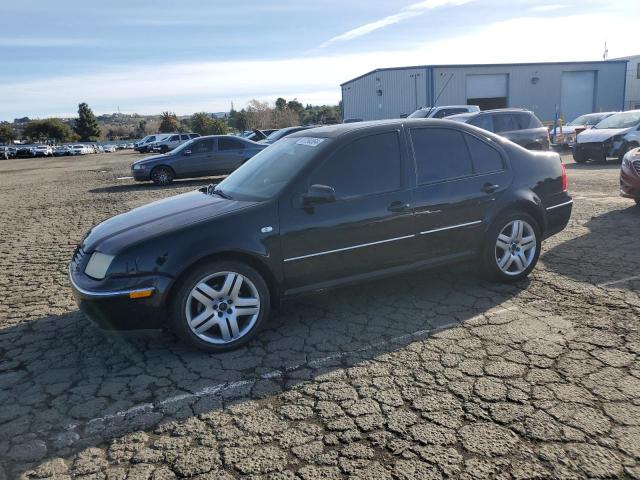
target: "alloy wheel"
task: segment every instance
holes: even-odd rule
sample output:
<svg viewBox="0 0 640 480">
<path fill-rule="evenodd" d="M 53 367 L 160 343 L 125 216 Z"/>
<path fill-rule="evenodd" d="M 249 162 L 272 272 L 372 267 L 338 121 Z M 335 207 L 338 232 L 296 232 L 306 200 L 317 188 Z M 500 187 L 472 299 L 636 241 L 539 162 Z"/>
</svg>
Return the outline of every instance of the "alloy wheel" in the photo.
<svg viewBox="0 0 640 480">
<path fill-rule="evenodd" d="M 502 229 L 497 238 L 495 248 L 495 259 L 500 270 L 507 275 L 514 276 L 519 275 L 529 267 L 535 258 L 537 243 L 536 235 L 533 227 L 523 220 L 516 219 L 510 222 Z"/>
<path fill-rule="evenodd" d="M 215 273 L 204 278 L 195 285 L 190 292 L 186 302 L 186 320 L 192 333 L 204 341 L 211 344 L 227 344 L 238 340 L 246 335 L 252 330 L 258 319 L 261 305 L 258 290 L 252 281 L 239 273 L 226 271 Z"/>
</svg>

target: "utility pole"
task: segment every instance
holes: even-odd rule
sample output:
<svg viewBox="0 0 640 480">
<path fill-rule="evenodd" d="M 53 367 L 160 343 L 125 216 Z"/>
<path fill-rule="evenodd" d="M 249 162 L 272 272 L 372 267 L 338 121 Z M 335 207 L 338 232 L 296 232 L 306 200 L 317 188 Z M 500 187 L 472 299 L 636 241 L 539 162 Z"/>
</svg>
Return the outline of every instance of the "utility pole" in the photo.
<svg viewBox="0 0 640 480">
<path fill-rule="evenodd" d="M 418 73 L 415 74 L 410 74 L 410 78 L 411 76 L 414 80 L 414 93 L 415 109 L 416 111 L 419 107 L 418 108 L 417 89 L 417 77 L 421 75 Z"/>
<path fill-rule="evenodd" d="M 604 47 L 603 60 L 608 60 L 608 53 L 607 42 L 605 41 Z"/>
</svg>

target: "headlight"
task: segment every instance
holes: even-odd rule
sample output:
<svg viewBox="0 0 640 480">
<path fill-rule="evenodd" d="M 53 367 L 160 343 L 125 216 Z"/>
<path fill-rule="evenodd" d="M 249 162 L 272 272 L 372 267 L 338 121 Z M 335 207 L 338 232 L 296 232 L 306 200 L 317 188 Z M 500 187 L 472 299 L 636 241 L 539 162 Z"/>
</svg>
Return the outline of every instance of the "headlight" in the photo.
<svg viewBox="0 0 640 480">
<path fill-rule="evenodd" d="M 144 165 L 135 164 L 132 166 L 133 170 L 144 170 Z"/>
<path fill-rule="evenodd" d="M 85 269 L 85 274 L 93 278 L 100 280 L 104 278 L 109 267 L 115 256 L 105 254 L 98 252 L 94 252 L 91 257 Z"/>
</svg>

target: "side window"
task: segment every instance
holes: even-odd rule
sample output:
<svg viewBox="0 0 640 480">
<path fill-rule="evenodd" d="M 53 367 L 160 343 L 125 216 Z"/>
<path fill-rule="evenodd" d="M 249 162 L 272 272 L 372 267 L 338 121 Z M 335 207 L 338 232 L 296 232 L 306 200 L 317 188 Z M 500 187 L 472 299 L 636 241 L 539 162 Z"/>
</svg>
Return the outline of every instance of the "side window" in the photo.
<svg viewBox="0 0 640 480">
<path fill-rule="evenodd" d="M 448 109 L 444 109 L 442 112 L 442 116 L 439 118 L 444 118 L 453 115 L 463 113 L 468 113 L 467 109 L 461 108 L 450 108 Z"/>
<path fill-rule="evenodd" d="M 504 164 L 501 156 L 499 152 L 491 146 L 471 135 L 465 134 L 464 137 L 470 150 L 475 173 L 480 174 L 502 170 L 504 169 Z"/>
<path fill-rule="evenodd" d="M 223 138 L 218 138 L 218 149 L 221 151 L 228 150 L 232 150 L 243 149 L 245 145 L 241 142 L 231 138 L 227 138 L 221 137 Z"/>
<path fill-rule="evenodd" d="M 200 135 L 196 133 L 191 133 L 193 134 L 189 134 L 189 137 L 193 139 L 193 138 L 197 138 L 201 136 Z"/>
<path fill-rule="evenodd" d="M 410 134 L 416 160 L 418 183 L 423 184 L 448 180 L 472 175 L 473 171 L 471 159 L 465 142 L 462 133 L 452 129 L 430 128 L 412 129 Z"/>
<path fill-rule="evenodd" d="M 494 128 L 496 133 L 519 130 L 518 125 L 514 114 L 502 113 L 494 116 Z"/>
<path fill-rule="evenodd" d="M 192 144 L 190 148 L 193 154 L 212 152 L 214 145 L 214 139 L 204 139 L 202 140 L 196 141 Z"/>
<path fill-rule="evenodd" d="M 179 135 L 174 135 L 168 140 L 171 141 L 178 141 L 179 139 Z"/>
<path fill-rule="evenodd" d="M 470 120 L 468 123 L 482 129 L 492 132 L 494 132 L 494 127 L 493 120 L 491 115 L 478 115 Z"/>
<path fill-rule="evenodd" d="M 446 109 L 443 109 L 439 110 L 434 114 L 433 113 L 432 118 L 443 118 L 445 115 Z"/>
<path fill-rule="evenodd" d="M 180 136 L 180 140 L 184 141 L 189 140 L 189 135 L 185 134 L 181 135 Z"/>
<path fill-rule="evenodd" d="M 401 166 L 399 138 L 397 132 L 389 132 L 365 137 L 355 140 L 341 149 L 329 158 L 310 176 L 309 185 L 316 184 L 327 185 L 334 188 L 338 199 L 361 196 L 393 191 L 401 188 Z"/>
</svg>

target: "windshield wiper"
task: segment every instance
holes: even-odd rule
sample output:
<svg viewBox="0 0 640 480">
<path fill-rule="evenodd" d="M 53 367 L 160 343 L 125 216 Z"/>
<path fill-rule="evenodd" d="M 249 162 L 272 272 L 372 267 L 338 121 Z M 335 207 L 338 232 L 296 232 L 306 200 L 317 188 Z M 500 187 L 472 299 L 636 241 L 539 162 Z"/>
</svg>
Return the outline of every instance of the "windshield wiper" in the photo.
<svg viewBox="0 0 640 480">
<path fill-rule="evenodd" d="M 206 187 L 199 190 L 210 195 L 217 195 L 225 199 L 232 199 L 232 197 L 224 192 L 218 188 L 217 189 L 217 184 L 211 184 Z"/>
</svg>

